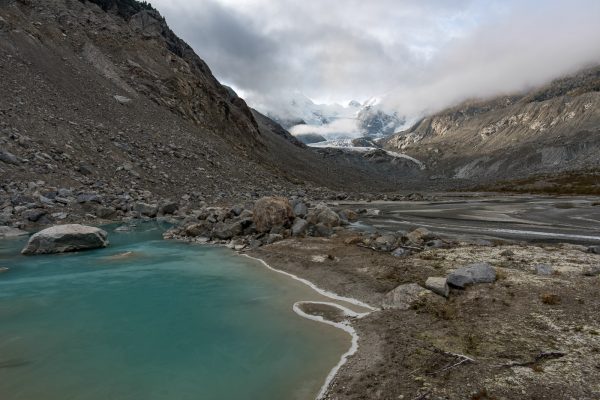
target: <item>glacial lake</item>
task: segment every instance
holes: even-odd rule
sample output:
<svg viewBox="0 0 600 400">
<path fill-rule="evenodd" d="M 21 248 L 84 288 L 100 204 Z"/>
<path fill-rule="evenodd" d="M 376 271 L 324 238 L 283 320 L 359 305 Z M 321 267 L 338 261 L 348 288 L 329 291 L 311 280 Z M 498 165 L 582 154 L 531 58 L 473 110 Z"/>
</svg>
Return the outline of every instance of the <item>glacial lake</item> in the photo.
<svg viewBox="0 0 600 400">
<path fill-rule="evenodd" d="M 262 264 L 224 249 L 162 240 L 163 226 L 157 223 L 145 223 L 130 232 L 114 232 L 115 226 L 106 227 L 111 245 L 105 249 L 69 254 L 41 256 L 21 256 L 20 251 L 27 239 L 0 240 L 0 267 L 8 267 L 10 271 L 0 274 L 0 399 L 5 400 L 160 400 L 314 399 L 330 371 L 350 346 L 350 336 L 340 329 L 304 318 L 293 312 L 292 305 L 299 300 L 325 300 L 322 296 L 298 281 L 269 270 Z"/>
</svg>

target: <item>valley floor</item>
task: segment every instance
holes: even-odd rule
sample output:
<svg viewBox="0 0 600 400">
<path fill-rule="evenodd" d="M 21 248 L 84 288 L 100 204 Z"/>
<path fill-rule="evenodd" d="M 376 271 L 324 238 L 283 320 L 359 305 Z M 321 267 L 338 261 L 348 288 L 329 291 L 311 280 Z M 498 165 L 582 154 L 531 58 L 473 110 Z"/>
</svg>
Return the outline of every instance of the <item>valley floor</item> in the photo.
<svg viewBox="0 0 600 400">
<path fill-rule="evenodd" d="M 332 238 L 288 239 L 250 251 L 250 255 L 263 259 L 272 266 L 309 280 L 324 289 L 380 307 L 387 293 L 399 285 L 410 283 L 424 285 L 428 277 L 443 277 L 456 268 L 478 262 L 489 262 L 496 271 L 496 283 L 471 285 L 464 290 L 452 289 L 448 299 L 426 300 L 413 303 L 408 310 L 388 309 L 373 312 L 366 317 L 349 321 L 360 335 L 358 352 L 339 371 L 325 398 L 334 399 L 594 399 L 600 398 L 600 317 L 597 311 L 600 306 L 600 256 L 589 251 L 588 245 L 598 243 L 598 239 L 579 245 L 575 239 L 570 243 L 536 243 L 522 239 L 482 238 L 477 235 L 462 235 L 448 248 L 436 248 L 400 257 L 359 245 L 361 234 L 350 229 L 342 231 Z M 592 199 L 573 198 L 569 200 L 558 199 L 557 204 L 575 202 L 573 207 L 560 206 L 557 210 L 570 210 L 574 214 L 597 213 L 599 207 L 593 205 Z M 355 207 L 383 208 L 383 215 L 373 218 L 390 222 L 393 209 L 402 207 L 395 203 L 377 204 L 355 204 Z M 550 199 L 530 198 L 512 202 L 524 206 L 529 201 L 546 202 Z M 556 229 L 568 229 L 564 215 Z M 590 224 L 588 234 L 598 234 L 598 228 Z M 360 221 L 359 227 L 374 223 L 372 219 Z M 546 213 L 548 225 L 556 214 Z M 447 233 L 443 240 L 452 241 Z"/>
</svg>

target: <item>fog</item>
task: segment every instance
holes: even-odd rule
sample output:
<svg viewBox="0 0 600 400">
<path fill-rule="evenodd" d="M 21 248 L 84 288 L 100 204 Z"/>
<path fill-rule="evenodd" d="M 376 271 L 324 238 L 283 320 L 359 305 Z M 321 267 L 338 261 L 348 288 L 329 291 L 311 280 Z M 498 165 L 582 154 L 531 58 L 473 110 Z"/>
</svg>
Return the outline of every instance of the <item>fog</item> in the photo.
<svg viewBox="0 0 600 400">
<path fill-rule="evenodd" d="M 409 117 L 435 111 L 468 98 L 489 96 L 522 90 L 545 82 L 588 65 L 600 63 L 600 2 L 595 0 L 498 1 L 392 0 L 365 1 L 359 0 L 332 1 L 252 0 L 152 0 L 174 31 L 187 41 L 210 66 L 217 78 L 243 93 L 249 104 L 264 112 L 277 113 L 278 107 L 288 101 L 290 93 L 299 92 L 318 102 L 344 104 L 353 99 L 362 102 L 373 97 L 380 98 L 383 107 Z"/>
</svg>

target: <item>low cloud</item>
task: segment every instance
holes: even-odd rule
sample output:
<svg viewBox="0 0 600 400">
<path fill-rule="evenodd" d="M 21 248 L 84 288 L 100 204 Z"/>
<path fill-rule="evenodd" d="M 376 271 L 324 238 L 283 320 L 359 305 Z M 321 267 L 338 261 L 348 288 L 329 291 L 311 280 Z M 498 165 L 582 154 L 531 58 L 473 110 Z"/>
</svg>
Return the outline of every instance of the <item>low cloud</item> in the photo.
<svg viewBox="0 0 600 400">
<path fill-rule="evenodd" d="M 189 0 L 152 0 L 174 30 L 194 47 L 220 80 L 242 91 L 249 103 L 262 111 L 276 113 L 279 104 L 288 101 L 290 94 L 298 91 L 317 101 L 345 103 L 352 99 L 363 101 L 374 96 L 383 98 L 382 106 L 409 117 L 438 110 L 468 98 L 483 97 L 525 89 L 590 64 L 600 63 L 600 2 L 594 0 L 548 1 L 530 0 L 459 0 L 450 2 L 443 0 L 383 0 L 368 2 L 361 0 L 332 1 L 310 0 L 299 2 L 292 0 L 207 0 L 200 2 Z"/>
<path fill-rule="evenodd" d="M 339 120 L 335 120 L 325 125 L 297 125 L 291 128 L 289 132 L 293 135 L 316 134 L 323 136 L 326 140 L 331 140 L 343 138 L 357 138 L 364 135 L 358 131 L 355 120 L 347 119 L 341 119 Z"/>
</svg>

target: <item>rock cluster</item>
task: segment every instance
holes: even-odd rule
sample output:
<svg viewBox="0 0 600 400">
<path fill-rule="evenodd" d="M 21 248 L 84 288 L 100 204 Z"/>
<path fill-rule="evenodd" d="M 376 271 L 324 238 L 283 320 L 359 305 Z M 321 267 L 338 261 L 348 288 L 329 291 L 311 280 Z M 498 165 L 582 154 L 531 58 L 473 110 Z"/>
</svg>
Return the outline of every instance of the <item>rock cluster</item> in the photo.
<svg viewBox="0 0 600 400">
<path fill-rule="evenodd" d="M 165 237 L 224 244 L 228 244 L 237 249 L 248 247 L 254 248 L 290 237 L 302 237 L 306 236 L 327 237 L 332 235 L 344 225 L 348 225 L 348 218 L 354 218 L 355 214 L 349 210 L 338 213 L 323 203 L 319 203 L 313 207 L 298 196 L 291 199 L 280 197 L 263 197 L 255 202 L 226 208 L 222 207 L 205 207 L 199 210 L 192 211 L 190 216 L 186 217 L 179 226 L 165 233 Z"/>
<path fill-rule="evenodd" d="M 368 247 L 378 251 L 388 252 L 397 257 L 407 257 L 414 253 L 430 249 L 445 248 L 452 246 L 450 242 L 440 239 L 433 233 L 425 228 L 419 227 L 407 233 L 399 232 L 377 233 L 369 233 L 365 234 L 360 242 L 360 245 Z"/>
</svg>

